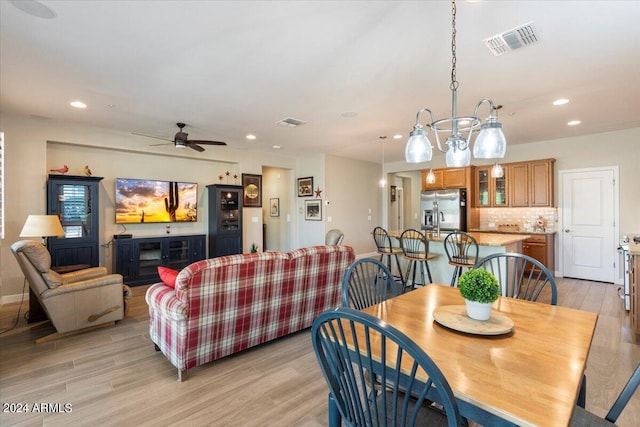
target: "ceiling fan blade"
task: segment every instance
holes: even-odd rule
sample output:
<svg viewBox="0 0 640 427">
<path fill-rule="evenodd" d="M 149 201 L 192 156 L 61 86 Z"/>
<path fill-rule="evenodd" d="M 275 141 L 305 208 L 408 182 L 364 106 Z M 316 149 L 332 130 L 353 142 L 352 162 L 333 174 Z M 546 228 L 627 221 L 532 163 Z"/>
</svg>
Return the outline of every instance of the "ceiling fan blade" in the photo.
<svg viewBox="0 0 640 427">
<path fill-rule="evenodd" d="M 228 145 L 224 142 L 219 141 L 199 140 L 190 140 L 187 142 L 191 143 L 195 143 L 205 145 L 214 145 L 224 146 Z"/>
<path fill-rule="evenodd" d="M 199 152 L 201 152 L 205 151 L 205 149 L 194 143 L 190 141 L 186 143 L 188 147 L 193 149 Z"/>
<path fill-rule="evenodd" d="M 170 145 L 174 142 L 170 142 L 166 143 L 158 144 L 152 144 L 148 146 L 159 146 Z"/>
<path fill-rule="evenodd" d="M 132 132 L 133 135 L 141 136 L 151 138 L 158 139 L 166 141 L 173 142 L 173 140 L 171 139 L 160 137 L 153 136 L 149 135 Z"/>
</svg>

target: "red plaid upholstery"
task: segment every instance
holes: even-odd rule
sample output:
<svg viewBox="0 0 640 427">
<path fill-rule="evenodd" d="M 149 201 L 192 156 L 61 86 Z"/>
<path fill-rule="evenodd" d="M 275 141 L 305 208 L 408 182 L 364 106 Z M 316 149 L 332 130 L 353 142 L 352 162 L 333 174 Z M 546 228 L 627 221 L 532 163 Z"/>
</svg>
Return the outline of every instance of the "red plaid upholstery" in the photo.
<svg viewBox="0 0 640 427">
<path fill-rule="evenodd" d="M 350 246 L 316 246 L 294 250 L 288 253 L 270 252 L 234 255 L 198 261 L 183 269 L 177 277 L 175 289 L 160 283 L 151 286 L 146 294 L 150 315 L 150 337 L 175 367 L 183 371 L 311 326 L 315 318 L 325 310 L 341 305 L 341 282 L 343 274 L 356 257 Z"/>
</svg>

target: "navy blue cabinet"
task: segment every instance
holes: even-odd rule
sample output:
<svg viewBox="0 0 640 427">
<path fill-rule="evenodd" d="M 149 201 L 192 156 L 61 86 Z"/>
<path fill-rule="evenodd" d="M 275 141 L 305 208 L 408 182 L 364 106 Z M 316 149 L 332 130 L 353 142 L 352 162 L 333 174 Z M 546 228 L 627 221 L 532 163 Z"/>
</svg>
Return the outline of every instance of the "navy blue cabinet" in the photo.
<svg viewBox="0 0 640 427">
<path fill-rule="evenodd" d="M 243 252 L 242 243 L 242 210 L 243 190 L 242 186 L 216 184 L 207 186 L 208 192 L 208 228 L 209 246 L 208 257 L 212 258 L 226 255 L 239 254 Z"/>
<path fill-rule="evenodd" d="M 47 214 L 58 216 L 65 232 L 65 237 L 48 237 L 47 246 L 52 258 L 52 267 L 58 267 L 82 264 L 92 266 L 99 266 L 99 183 L 103 178 L 97 177 L 56 175 L 49 175 L 47 186 Z"/>
<path fill-rule="evenodd" d="M 190 264 L 205 258 L 205 235 L 187 235 L 185 236 L 177 236 L 119 239 L 114 239 L 114 272 L 123 275 L 124 283 L 132 286 L 156 283 L 160 281 L 157 269 L 158 266 L 164 266 L 179 271 Z"/>
</svg>

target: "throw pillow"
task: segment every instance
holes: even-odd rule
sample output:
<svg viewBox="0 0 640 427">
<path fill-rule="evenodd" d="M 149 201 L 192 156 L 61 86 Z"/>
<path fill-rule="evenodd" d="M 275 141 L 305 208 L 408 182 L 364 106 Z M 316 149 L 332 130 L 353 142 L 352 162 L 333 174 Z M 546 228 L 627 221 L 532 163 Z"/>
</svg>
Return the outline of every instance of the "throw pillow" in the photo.
<svg viewBox="0 0 640 427">
<path fill-rule="evenodd" d="M 158 266 L 158 271 L 160 278 L 165 285 L 175 288 L 175 284 L 176 278 L 179 273 L 178 271 L 162 266 Z"/>
</svg>

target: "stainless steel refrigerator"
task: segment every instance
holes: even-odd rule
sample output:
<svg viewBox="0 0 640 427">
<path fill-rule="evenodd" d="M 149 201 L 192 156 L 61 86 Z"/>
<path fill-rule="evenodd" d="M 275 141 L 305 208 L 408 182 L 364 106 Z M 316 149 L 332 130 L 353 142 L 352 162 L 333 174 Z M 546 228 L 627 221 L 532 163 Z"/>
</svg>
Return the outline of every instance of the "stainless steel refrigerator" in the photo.
<svg viewBox="0 0 640 427">
<path fill-rule="evenodd" d="M 434 230 L 438 229 L 446 231 L 451 231 L 455 230 L 466 231 L 467 217 L 467 193 L 466 189 L 452 189 L 450 190 L 441 190 L 425 191 L 421 193 L 421 226 L 423 230 Z"/>
</svg>

